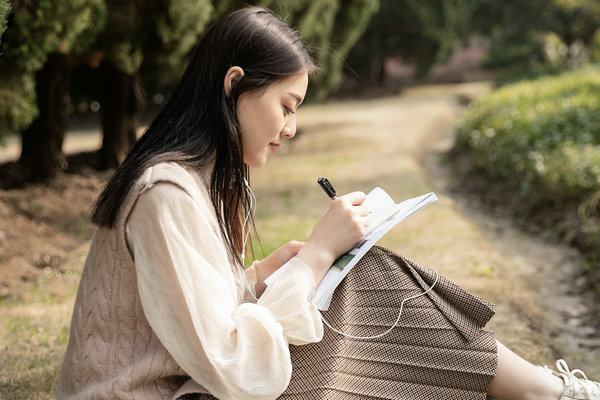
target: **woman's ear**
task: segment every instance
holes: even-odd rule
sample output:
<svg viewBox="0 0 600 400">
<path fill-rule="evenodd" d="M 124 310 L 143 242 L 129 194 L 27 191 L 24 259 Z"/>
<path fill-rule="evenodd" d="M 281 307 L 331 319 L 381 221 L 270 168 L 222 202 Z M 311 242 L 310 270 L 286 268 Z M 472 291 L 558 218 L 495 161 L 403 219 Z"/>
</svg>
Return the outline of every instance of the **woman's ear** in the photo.
<svg viewBox="0 0 600 400">
<path fill-rule="evenodd" d="M 232 66 L 227 72 L 224 79 L 224 91 L 228 97 L 232 89 L 242 77 L 245 74 L 242 68 L 238 66 Z"/>
</svg>

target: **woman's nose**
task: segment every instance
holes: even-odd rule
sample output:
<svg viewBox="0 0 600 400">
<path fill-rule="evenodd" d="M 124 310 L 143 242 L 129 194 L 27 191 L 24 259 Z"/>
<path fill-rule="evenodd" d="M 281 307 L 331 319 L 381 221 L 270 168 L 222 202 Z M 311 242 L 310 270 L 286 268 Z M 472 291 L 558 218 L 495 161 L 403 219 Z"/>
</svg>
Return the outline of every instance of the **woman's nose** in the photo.
<svg viewBox="0 0 600 400">
<path fill-rule="evenodd" d="M 290 139 L 294 137 L 296 132 L 296 125 L 294 120 L 287 122 L 282 131 L 282 136 L 285 138 Z"/>
</svg>

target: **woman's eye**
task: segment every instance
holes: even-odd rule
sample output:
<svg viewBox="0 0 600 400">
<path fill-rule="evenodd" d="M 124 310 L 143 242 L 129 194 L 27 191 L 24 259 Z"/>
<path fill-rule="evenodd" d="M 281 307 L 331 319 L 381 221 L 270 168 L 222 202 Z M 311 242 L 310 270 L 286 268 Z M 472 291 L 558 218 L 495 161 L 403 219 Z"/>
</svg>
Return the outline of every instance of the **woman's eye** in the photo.
<svg viewBox="0 0 600 400">
<path fill-rule="evenodd" d="M 291 114 L 295 114 L 295 112 L 293 110 L 286 106 L 284 106 L 284 111 L 285 109 L 286 114 L 290 115 Z"/>
</svg>

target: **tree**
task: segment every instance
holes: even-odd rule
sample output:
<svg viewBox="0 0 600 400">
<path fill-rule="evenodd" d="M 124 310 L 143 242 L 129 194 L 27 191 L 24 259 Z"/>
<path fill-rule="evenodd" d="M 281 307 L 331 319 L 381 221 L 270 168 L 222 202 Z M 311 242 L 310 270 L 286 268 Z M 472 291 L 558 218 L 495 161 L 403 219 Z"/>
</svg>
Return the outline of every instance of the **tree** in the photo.
<svg viewBox="0 0 600 400">
<path fill-rule="evenodd" d="M 568 65 L 576 65 L 586 60 L 590 49 L 594 44 L 595 37 L 600 31 L 600 3 L 596 0 L 555 0 L 555 6 L 551 9 L 549 20 L 552 30 L 560 39 L 566 50 L 565 58 Z"/>
<path fill-rule="evenodd" d="M 0 87 L 0 140 L 4 139 L 13 131 L 27 126 L 34 119 L 37 114 L 37 110 L 35 106 L 35 98 L 33 78 L 27 71 L 28 63 L 18 58 L 28 58 L 26 57 L 11 57 L 10 53 L 6 55 L 6 46 L 7 38 L 10 34 L 4 34 L 7 27 L 7 22 L 12 10 L 10 3 L 6 0 L 0 1 L 0 31 L 2 35 L 0 43 Z M 40 62 L 35 58 L 30 62 L 31 68 L 39 67 Z"/>
<path fill-rule="evenodd" d="M 19 162 L 25 179 L 30 180 L 44 180 L 53 177 L 64 165 L 64 157 L 62 153 L 62 145 L 67 123 L 67 110 L 70 64 L 71 55 L 85 47 L 101 23 L 103 10 L 101 0 L 39 0 L 35 2 L 14 2 L 8 24 L 2 43 L 3 56 L 0 62 L 0 96 L 3 108 L 0 117 L 0 133 L 5 136 L 9 131 L 22 129 L 22 150 Z"/>
<path fill-rule="evenodd" d="M 6 29 L 7 18 L 11 10 L 11 6 L 8 0 L 0 0 L 0 44 L 1 42 L 1 38 L 3 34 Z"/>
<path fill-rule="evenodd" d="M 99 167 L 103 169 L 117 167 L 136 140 L 137 124 L 138 116 L 144 104 L 141 82 L 141 69 L 158 72 L 151 75 L 156 80 L 168 81 L 178 78 L 183 64 L 183 60 L 196 41 L 199 34 L 203 31 L 213 12 L 213 8 L 209 0 L 182 0 L 178 1 L 160 0 L 106 0 L 108 13 L 106 29 L 99 35 L 95 48 L 103 54 L 101 73 L 104 89 L 101 95 L 103 139 L 99 160 Z"/>
<path fill-rule="evenodd" d="M 97 49 L 105 56 L 101 67 L 104 91 L 101 97 L 103 133 L 103 144 L 100 154 L 100 168 L 114 168 L 119 164 L 136 139 L 137 117 L 143 105 L 141 76 L 147 88 L 169 88 L 180 76 L 188 53 L 209 22 L 246 3 L 239 0 L 215 2 L 214 8 L 209 1 L 188 0 L 176 2 L 165 0 L 155 0 L 143 4 L 138 1 L 107 0 L 108 22 L 105 30 L 99 37 Z M 289 24 L 300 30 L 307 40 L 319 49 L 316 55 L 318 62 L 326 68 L 326 77 L 338 75 L 337 79 L 322 79 L 323 83 L 312 86 L 319 88 L 321 97 L 337 84 L 345 55 L 357 39 L 377 4 L 377 0 L 344 0 L 341 10 L 339 0 L 289 0 L 285 1 L 263 0 L 255 3 L 260 6 L 271 7 L 286 19 Z M 329 44 L 335 32 L 340 48 L 336 54 L 331 53 Z"/>
<path fill-rule="evenodd" d="M 490 38 L 490 47 L 483 66 L 494 68 L 501 68 L 511 66 L 523 66 L 542 63 L 545 59 L 543 48 L 542 32 L 550 31 L 550 15 L 555 4 L 554 0 L 532 0 L 525 2 L 518 0 L 506 0 L 502 1 L 488 0 L 473 0 L 473 14 L 471 20 L 471 31 L 485 35 Z"/>
<path fill-rule="evenodd" d="M 327 38 L 329 51 L 324 52 L 320 57 L 320 65 L 326 72 L 321 80 L 317 81 L 314 86 L 317 88 L 316 95 L 317 98 L 322 98 L 339 86 L 347 57 L 350 52 L 365 31 L 372 17 L 377 11 L 380 5 L 379 0 L 342 0 L 340 8 L 335 17 L 333 29 L 329 37 Z"/>
<path fill-rule="evenodd" d="M 23 148 L 20 162 L 28 177 L 38 180 L 49 179 L 65 165 L 61 149 L 67 122 L 67 101 L 70 95 L 90 98 L 90 90 L 98 90 L 102 114 L 103 144 L 99 154 L 99 167 L 103 169 L 116 167 L 136 140 L 137 118 L 144 104 L 141 80 L 152 90 L 170 88 L 179 79 L 190 51 L 209 22 L 236 8 L 248 4 L 240 0 L 211 1 L 207 0 L 42 0 L 20 1 L 14 0 L 15 8 L 8 19 L 8 28 L 1 41 L 4 56 L 0 58 L 0 137 L 16 130 L 22 130 Z M 273 7 L 291 25 L 301 30 L 305 38 L 314 45 L 317 62 L 324 71 L 316 85 L 320 98 L 338 83 L 344 58 L 365 27 L 369 18 L 378 6 L 378 0 L 257 0 L 255 4 Z M 94 80 L 68 91 L 73 65 L 77 72 L 85 71 Z M 7 0 L 0 0 L 0 4 L 8 5 Z"/>
<path fill-rule="evenodd" d="M 316 61 L 323 73 L 319 75 L 314 83 L 309 89 L 313 99 L 322 99 L 339 84 L 344 63 L 348 53 L 365 29 L 371 16 L 376 12 L 379 6 L 379 0 L 267 0 L 257 1 L 258 5 L 269 7 L 285 19 L 288 24 L 298 30 L 307 44 L 311 48 Z"/>
<path fill-rule="evenodd" d="M 348 62 L 365 84 L 382 84 L 384 79 L 384 62 L 387 57 L 398 57 L 415 65 L 418 77 L 425 77 L 436 64 L 447 60 L 452 53 L 457 41 L 466 35 L 465 28 L 469 22 L 471 14 L 470 0 L 448 0 L 443 2 L 435 0 L 381 0 L 379 11 L 372 17 L 364 34 L 350 53 Z"/>
</svg>

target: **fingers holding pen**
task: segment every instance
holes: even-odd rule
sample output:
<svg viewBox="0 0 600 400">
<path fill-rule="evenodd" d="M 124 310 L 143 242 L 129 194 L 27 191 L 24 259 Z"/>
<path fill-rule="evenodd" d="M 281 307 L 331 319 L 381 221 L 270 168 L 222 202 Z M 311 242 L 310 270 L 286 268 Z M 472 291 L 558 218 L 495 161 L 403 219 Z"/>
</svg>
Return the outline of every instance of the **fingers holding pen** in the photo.
<svg viewBox="0 0 600 400">
<path fill-rule="evenodd" d="M 323 216 L 317 223 L 305 245 L 298 251 L 298 256 L 314 269 L 317 283 L 337 258 L 351 249 L 358 243 L 363 240 L 368 222 L 368 209 L 363 205 L 366 195 L 362 192 L 353 192 L 345 195 L 333 198 L 329 208 Z"/>
<path fill-rule="evenodd" d="M 330 226 L 332 230 L 331 235 L 335 235 L 343 244 L 342 248 L 345 252 L 350 249 L 356 244 L 363 240 L 368 222 L 368 210 L 363 204 L 366 195 L 362 192 L 354 192 L 337 197 L 331 202 L 330 206 L 323 219 L 333 222 Z"/>
<path fill-rule="evenodd" d="M 363 204 L 366 197 L 365 193 L 356 191 L 337 197 L 333 200 L 328 212 L 335 214 L 339 218 L 338 223 L 339 223 L 338 230 L 344 229 L 348 234 L 350 241 L 354 240 L 353 245 L 363 239 L 369 220 L 369 211 Z"/>
</svg>

